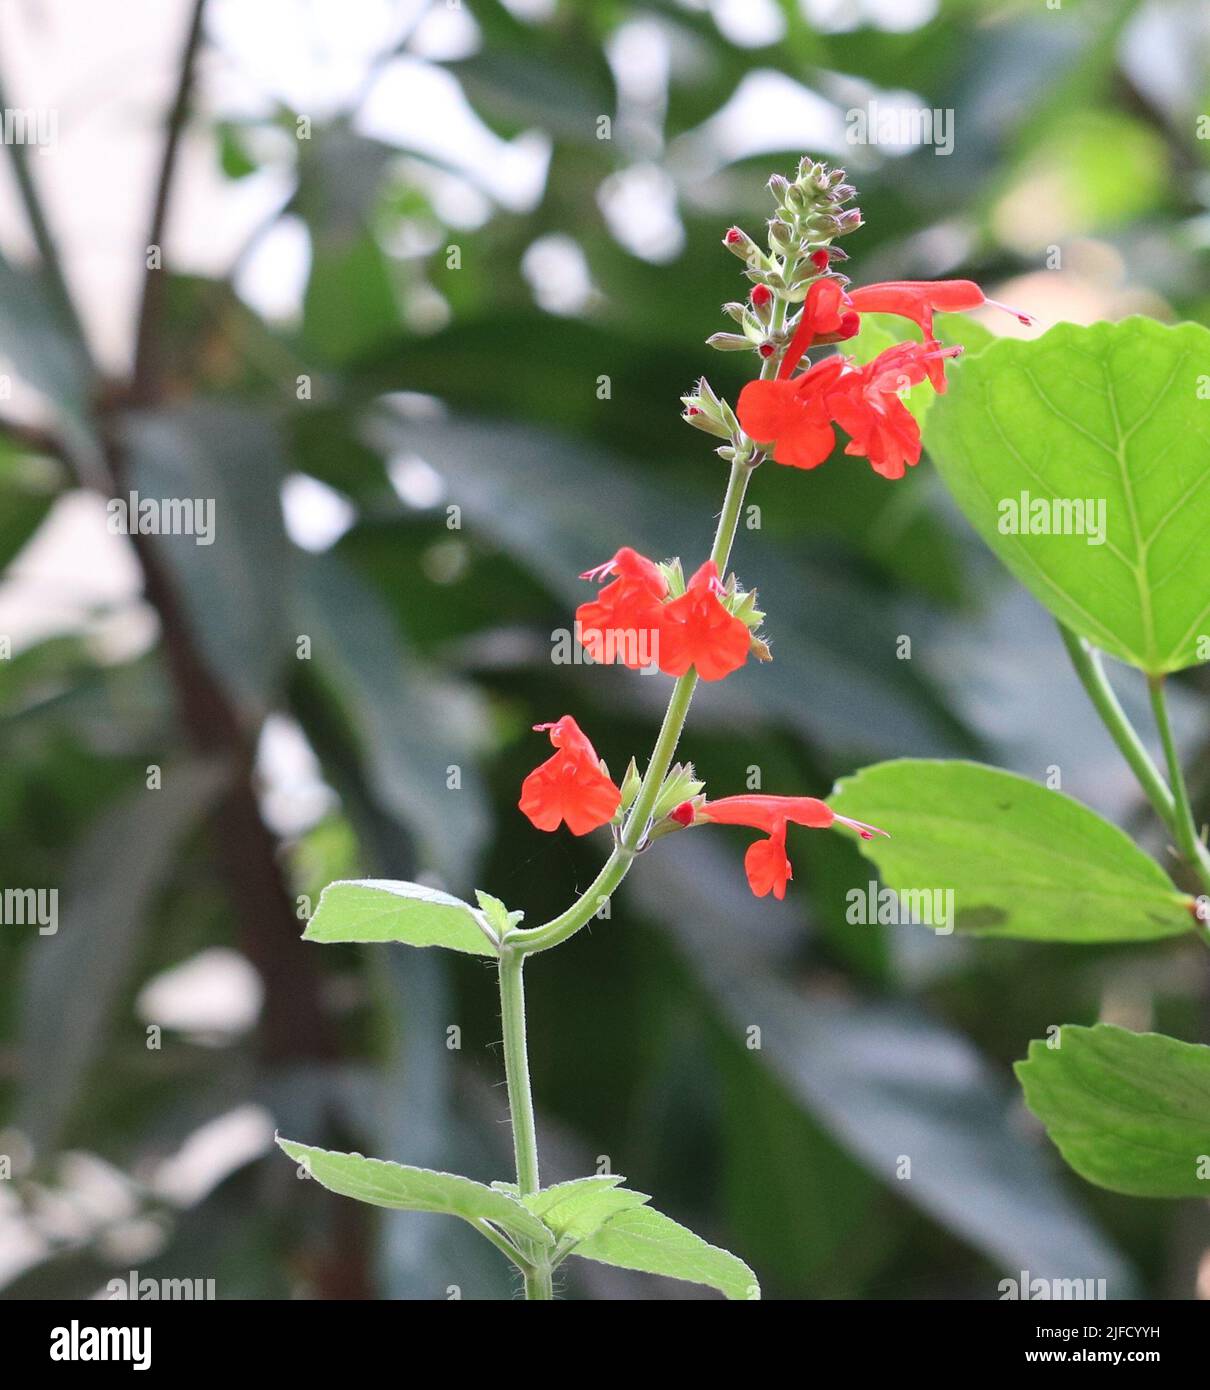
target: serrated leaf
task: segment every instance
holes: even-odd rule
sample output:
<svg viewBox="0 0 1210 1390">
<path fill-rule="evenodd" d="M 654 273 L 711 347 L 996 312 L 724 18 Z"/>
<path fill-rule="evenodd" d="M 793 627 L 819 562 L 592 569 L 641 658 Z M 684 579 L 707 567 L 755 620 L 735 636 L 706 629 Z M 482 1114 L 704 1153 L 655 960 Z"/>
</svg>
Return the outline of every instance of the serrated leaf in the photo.
<svg viewBox="0 0 1210 1390">
<path fill-rule="evenodd" d="M 705 1285 L 721 1292 L 730 1300 L 751 1300 L 760 1298 L 759 1284 L 752 1270 L 739 1258 L 711 1244 L 648 1205 L 621 1212 L 575 1248 L 572 1255 L 619 1267 Z"/>
<path fill-rule="evenodd" d="M 552 1243 L 552 1236 L 544 1224 L 513 1197 L 497 1189 L 462 1176 L 308 1146 L 277 1137 L 278 1146 L 326 1189 L 368 1204 L 395 1209 L 454 1215 L 471 1222 L 486 1220 L 528 1240 L 535 1241 L 548 1248 Z"/>
<path fill-rule="evenodd" d="M 328 885 L 321 894 L 320 901 L 302 936 L 304 940 L 326 943 L 353 942 L 369 943 L 396 942 L 418 947 L 436 946 L 477 955 L 496 954 L 470 904 L 439 890 L 404 880 L 341 880 Z"/>
<path fill-rule="evenodd" d="M 1030 1109 L 1040 1118 L 1068 1164 L 1090 1183 L 1135 1196 L 1210 1198 L 1210 1047 L 1194 1045 L 1155 1033 L 1136 1034 L 1112 1025 L 1100 1024 L 1090 1028 L 1064 1024 L 1053 1049 L 1043 1041 L 1031 1042 L 1027 1060 L 1015 1064 Z"/>
<path fill-rule="evenodd" d="M 544 1223 L 559 1240 L 579 1241 L 588 1237 L 620 1213 L 643 1205 L 650 1200 L 648 1195 L 619 1187 L 624 1180 L 621 1176 L 608 1175 L 583 1178 L 554 1185 L 523 1199 L 524 1205 Z"/>
<path fill-rule="evenodd" d="M 1210 520 L 1210 409 L 1198 386 L 1210 360 L 1210 329 L 1191 323 L 1170 326 L 1137 317 L 1085 327 L 1061 323 L 1035 341 L 1001 340 L 954 368 L 951 390 L 929 411 L 925 443 L 969 522 L 1015 575 L 1060 620 L 1112 655 L 1155 675 L 1199 663 L 1199 639 L 1210 633 L 1210 548 L 1203 542 Z M 1045 535 L 1038 528 L 1058 523 L 1061 533 Z"/>
<path fill-rule="evenodd" d="M 935 896 L 952 890 L 953 920 L 929 923 L 971 933 L 1079 943 L 1156 939 L 1192 930 L 1191 899 L 1177 891 L 1159 866 L 1117 828 L 1067 796 L 1005 771 L 970 762 L 904 759 L 876 765 L 842 781 L 828 801 L 834 810 L 877 825 L 890 833 L 861 843 L 861 852 L 877 864 L 883 883 L 933 918 L 942 916 L 947 899 Z"/>
</svg>

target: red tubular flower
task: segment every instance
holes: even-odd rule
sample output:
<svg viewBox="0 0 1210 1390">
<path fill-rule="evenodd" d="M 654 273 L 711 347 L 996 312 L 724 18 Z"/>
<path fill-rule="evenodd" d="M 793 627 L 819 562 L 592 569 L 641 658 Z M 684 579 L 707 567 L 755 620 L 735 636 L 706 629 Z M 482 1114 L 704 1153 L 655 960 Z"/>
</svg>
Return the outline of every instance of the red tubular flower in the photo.
<svg viewBox="0 0 1210 1390">
<path fill-rule="evenodd" d="M 831 278 L 821 278 L 812 283 L 807 293 L 800 319 L 778 369 L 778 379 L 788 378 L 808 348 L 816 343 L 831 342 L 851 337 L 858 331 L 860 324 L 859 316 L 851 310 L 840 282 Z"/>
<path fill-rule="evenodd" d="M 702 681 L 720 680 L 745 663 L 750 647 L 750 634 L 747 626 L 727 610 L 719 596 L 722 591 L 716 565 L 708 559 L 689 580 L 686 592 L 662 608 L 659 636 L 659 667 L 663 673 L 679 677 L 694 665 Z"/>
<path fill-rule="evenodd" d="M 864 840 L 888 833 L 873 826 L 837 814 L 824 801 L 810 797 L 787 797 L 757 794 L 736 796 L 706 802 L 697 810 L 696 819 L 722 824 L 743 825 L 764 831 L 769 836 L 750 845 L 745 856 L 745 868 L 750 887 L 755 895 L 762 897 L 772 893 L 779 900 L 784 898 L 787 882 L 793 878 L 792 868 L 786 854 L 785 840 L 787 824 L 792 823 L 812 828 L 825 828 L 840 823 L 855 829 Z"/>
<path fill-rule="evenodd" d="M 609 664 L 619 660 L 633 670 L 649 666 L 656 655 L 663 601 L 668 591 L 666 581 L 658 566 L 629 547 L 624 547 L 608 562 L 584 573 L 581 578 L 593 580 L 610 575 L 618 576 L 602 589 L 596 599 L 580 605 L 576 612 L 578 639 L 595 662 Z"/>
<path fill-rule="evenodd" d="M 564 820 L 573 835 L 581 836 L 611 821 L 621 802 L 621 792 L 608 776 L 590 741 L 571 716 L 566 715 L 556 722 L 534 726 L 536 731 L 548 731 L 556 753 L 528 775 L 523 782 L 519 807 L 537 829 L 554 832 Z"/>
<path fill-rule="evenodd" d="M 935 312 L 963 312 L 988 305 L 1012 314 L 1027 326 L 1035 321 L 1033 316 L 987 298 L 976 283 L 966 280 L 942 281 L 902 281 L 882 282 L 850 291 L 847 298 L 851 307 L 859 312 L 882 312 L 908 318 L 918 324 L 927 340 L 934 340 L 933 317 Z"/>
</svg>

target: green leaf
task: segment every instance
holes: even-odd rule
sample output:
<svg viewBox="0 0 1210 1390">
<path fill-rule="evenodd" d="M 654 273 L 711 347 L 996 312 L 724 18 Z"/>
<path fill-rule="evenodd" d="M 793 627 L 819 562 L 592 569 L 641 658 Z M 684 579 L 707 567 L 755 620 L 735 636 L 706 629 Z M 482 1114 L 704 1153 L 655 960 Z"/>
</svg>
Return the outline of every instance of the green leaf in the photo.
<svg viewBox="0 0 1210 1390">
<path fill-rule="evenodd" d="M 670 1218 L 646 1205 L 621 1212 L 575 1248 L 574 1255 L 619 1267 L 705 1285 L 721 1292 L 730 1300 L 751 1300 L 760 1298 L 759 1284 L 752 1270 L 739 1258 L 707 1242 Z"/>
<path fill-rule="evenodd" d="M 509 1194 L 461 1176 L 312 1147 L 277 1137 L 277 1143 L 287 1155 L 300 1164 L 311 1177 L 330 1190 L 368 1204 L 395 1209 L 439 1213 L 457 1216 L 470 1222 L 489 1221 L 521 1237 L 549 1247 L 553 1241 L 547 1227 Z"/>
<path fill-rule="evenodd" d="M 884 883 L 941 926 L 969 933 L 1079 943 L 1145 940 L 1177 935 L 1192 929 L 1191 900 L 1176 890 L 1158 865 L 1117 828 L 1067 796 L 1010 773 L 971 762 L 905 759 L 879 764 L 841 781 L 829 801 L 835 811 L 875 824 L 890 834 L 861 843 L 862 852 L 876 863 Z M 952 891 L 952 921 L 945 920 L 945 891 Z"/>
<path fill-rule="evenodd" d="M 952 388 L 929 412 L 925 444 L 971 525 L 1014 573 L 1057 618 L 1109 653 L 1153 675 L 1199 663 L 1199 639 L 1210 633 L 1210 549 L 1203 541 L 1210 522 L 1210 407 L 1198 391 L 1210 354 L 1210 329 L 1191 323 L 1169 326 L 1138 317 L 1084 328 L 1061 323 L 1033 342 L 1003 339 L 953 368 Z"/>
<path fill-rule="evenodd" d="M 301 571 L 302 631 L 312 635 L 317 664 L 336 689 L 357 738 L 367 783 L 377 804 L 415 836 L 426 858 L 448 882 L 464 887 L 488 833 L 490 820 L 485 789 L 474 762 L 476 737 L 486 721 L 475 687 L 434 674 L 406 645 L 379 591 L 336 555 L 312 556 Z M 451 785 L 451 769 L 458 771 L 457 785 Z"/>
<path fill-rule="evenodd" d="M 613 1175 L 587 1177 L 558 1184 L 522 1199 L 527 1209 L 540 1218 L 558 1239 L 578 1242 L 590 1236 L 620 1213 L 642 1206 L 650 1200 L 648 1195 L 619 1187 L 625 1178 Z"/>
<path fill-rule="evenodd" d="M 95 1068 L 123 990 L 128 988 L 157 899 L 178 863 L 182 842 L 207 813 L 224 787 L 224 769 L 220 764 L 199 762 L 165 765 L 161 790 L 149 790 L 141 784 L 106 808 L 87 829 L 68 859 L 60 919 L 55 933 L 38 937 L 27 953 L 27 968 L 22 991 L 21 1047 L 25 1069 L 39 1080 L 24 1091 L 17 1121 L 40 1149 L 51 1149 L 75 1109 L 91 1069 Z"/>
<path fill-rule="evenodd" d="M 240 405 L 202 399 L 160 410 L 133 413 L 123 419 L 124 440 L 131 453 L 129 485 L 119 496 L 128 503 L 131 491 L 141 500 L 188 499 L 202 507 L 194 512 L 192 533 L 154 535 L 153 544 L 167 566 L 193 634 L 211 671 L 251 713 L 261 714 L 274 705 L 286 660 L 294 656 L 297 631 L 287 620 L 294 579 L 292 555 L 286 539 L 279 490 L 285 468 L 276 427 L 269 417 Z"/>
<path fill-rule="evenodd" d="M 1029 1108 L 1040 1118 L 1068 1164 L 1090 1183 L 1134 1196 L 1210 1198 L 1210 1047 L 1190 1044 L 1155 1033 L 1136 1034 L 1112 1025 L 1099 1024 L 1091 1028 L 1063 1025 L 1055 1048 L 1038 1039 L 1030 1044 L 1028 1059 L 1015 1065 Z"/>
<path fill-rule="evenodd" d="M 473 909 L 465 902 L 439 890 L 412 882 L 387 880 L 346 880 L 333 883 L 324 888 L 318 905 L 302 936 L 304 940 L 326 943 L 353 942 L 367 943 L 396 942 L 418 947 L 438 946 L 475 955 L 496 954 Z"/>
</svg>

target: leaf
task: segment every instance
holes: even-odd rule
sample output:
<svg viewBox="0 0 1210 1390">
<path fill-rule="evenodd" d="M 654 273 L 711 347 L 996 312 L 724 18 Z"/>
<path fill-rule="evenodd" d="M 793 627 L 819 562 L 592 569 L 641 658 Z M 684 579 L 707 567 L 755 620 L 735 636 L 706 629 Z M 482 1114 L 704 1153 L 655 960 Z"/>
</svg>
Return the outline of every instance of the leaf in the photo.
<svg viewBox="0 0 1210 1390">
<path fill-rule="evenodd" d="M 224 782 L 224 769 L 216 764 L 192 763 L 165 767 L 160 791 L 139 787 L 106 809 L 87 830 L 68 862 L 57 932 L 39 937 L 28 948 L 21 1031 L 25 1075 L 37 1081 L 26 1089 L 18 1122 L 39 1148 L 52 1145 L 69 1118 L 90 1067 L 96 1063 L 115 1004 L 127 982 L 154 899 L 172 872 L 181 840 L 206 813 Z"/>
<path fill-rule="evenodd" d="M 759 1284 L 753 1271 L 739 1258 L 720 1248 L 713 1246 L 667 1216 L 647 1206 L 621 1212 L 575 1248 L 573 1255 L 619 1267 L 705 1285 L 721 1292 L 730 1300 L 754 1300 L 760 1297 Z"/>
<path fill-rule="evenodd" d="M 166 563 L 208 666 L 246 708 L 261 714 L 273 704 L 286 656 L 293 655 L 295 635 L 286 631 L 292 572 L 279 495 L 283 466 L 277 433 L 267 416 L 233 405 L 199 401 L 169 409 L 133 414 L 124 421 L 124 434 L 131 453 L 130 489 L 142 499 L 191 499 L 204 505 L 193 534 L 156 534 L 153 543 Z M 202 522 L 212 526 L 209 543 L 198 543 L 205 535 Z"/>
<path fill-rule="evenodd" d="M 967 518 L 1004 563 L 1057 618 L 1109 653 L 1154 675 L 1199 663 L 1198 642 L 1210 631 L 1210 548 L 1203 543 L 1210 519 L 1210 433 L 1198 384 L 1210 355 L 1210 330 L 1192 323 L 1170 326 L 1135 317 L 1085 328 L 1061 323 L 1033 342 L 1003 339 L 954 368 L 952 388 L 928 413 L 926 447 Z M 1044 523 L 1067 534 L 1034 534 Z"/>
<path fill-rule="evenodd" d="M 624 1178 L 613 1175 L 587 1177 L 554 1185 L 523 1199 L 524 1206 L 542 1219 L 558 1240 L 582 1241 L 620 1213 L 643 1205 L 650 1200 L 649 1195 L 620 1188 Z"/>
<path fill-rule="evenodd" d="M 627 884 L 645 911 L 662 921 L 681 947 L 681 954 L 712 996 L 723 1027 L 746 1044 L 754 1025 L 761 1030 L 760 1051 L 745 1051 L 751 1066 L 764 1068 L 898 1199 L 912 1204 L 1009 1272 L 1027 1268 L 1051 1278 L 1089 1267 L 1104 1274 L 1115 1297 L 1131 1296 L 1134 1286 L 1130 1268 L 1069 1197 L 1022 1130 L 1010 1091 L 969 1040 L 910 1003 L 835 997 L 827 988 L 805 991 L 786 986 L 802 956 L 802 908 L 752 899 L 736 861 L 722 867 L 696 835 L 671 836 Z M 911 1157 L 911 1180 L 902 1178 L 902 1156 Z"/>
<path fill-rule="evenodd" d="M 319 903 L 304 932 L 302 939 L 324 943 L 353 942 L 369 943 L 396 942 L 418 947 L 438 946 L 479 956 L 496 954 L 468 903 L 434 888 L 410 882 L 389 880 L 346 880 L 329 884 L 323 891 Z"/>
<path fill-rule="evenodd" d="M 276 1141 L 283 1151 L 302 1166 L 309 1175 L 331 1191 L 373 1205 L 395 1209 L 456 1215 L 470 1222 L 486 1220 L 528 1240 L 550 1247 L 551 1235 L 543 1223 L 509 1194 L 462 1176 L 308 1146 L 278 1137 Z"/>
<path fill-rule="evenodd" d="M 1181 934 L 1192 929 L 1191 899 L 1177 891 L 1157 864 L 1117 828 L 1067 796 L 1010 773 L 975 763 L 904 759 L 875 765 L 841 781 L 829 801 L 834 810 L 880 826 L 890 834 L 861 843 L 862 853 L 876 863 L 883 881 L 912 904 L 942 919 L 947 899 L 936 895 L 951 892 L 952 920 L 941 924 L 974 934 L 1081 943 L 1148 940 Z"/>
<path fill-rule="evenodd" d="M 304 607 L 301 630 L 313 636 L 315 661 L 336 686 L 361 745 L 364 774 L 379 806 L 418 839 L 426 855 L 447 880 L 463 887 L 474 872 L 475 861 L 490 827 L 486 793 L 473 761 L 474 738 L 484 721 L 477 693 L 467 685 L 437 678 L 405 647 L 394 620 L 378 593 L 336 556 L 310 557 L 302 572 L 301 596 Z"/>
<path fill-rule="evenodd" d="M 1133 1196 L 1210 1198 L 1210 1047 L 1185 1043 L 1157 1033 L 1136 1034 L 1107 1023 L 1088 1028 L 1064 1024 L 1054 1048 L 1039 1039 L 1030 1043 L 1028 1058 L 1014 1066 L 1026 1099 L 1069 1165 L 1089 1182 Z"/>
</svg>

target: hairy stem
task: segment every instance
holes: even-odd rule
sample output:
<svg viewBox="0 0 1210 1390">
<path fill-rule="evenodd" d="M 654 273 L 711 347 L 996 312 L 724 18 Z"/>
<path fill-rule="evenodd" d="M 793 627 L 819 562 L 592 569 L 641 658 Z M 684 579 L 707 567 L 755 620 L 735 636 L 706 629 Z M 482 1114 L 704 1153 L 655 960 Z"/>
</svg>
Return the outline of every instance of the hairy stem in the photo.
<svg viewBox="0 0 1210 1390">
<path fill-rule="evenodd" d="M 523 1197 L 538 1192 L 540 1184 L 534 1108 L 527 1052 L 523 974 L 524 954 L 504 946 L 499 959 L 499 981 L 506 1083 L 513 1133 L 518 1193 Z M 530 1245 L 522 1252 L 530 1263 L 525 1272 L 525 1291 L 527 1300 L 552 1299 L 551 1270 L 543 1252 Z"/>
</svg>

